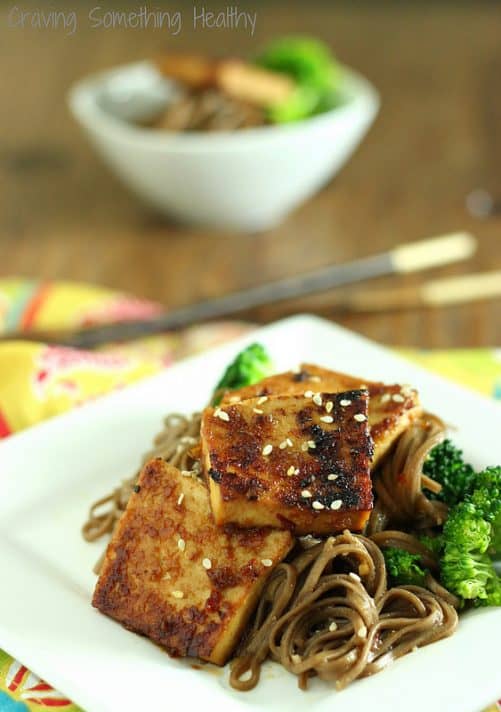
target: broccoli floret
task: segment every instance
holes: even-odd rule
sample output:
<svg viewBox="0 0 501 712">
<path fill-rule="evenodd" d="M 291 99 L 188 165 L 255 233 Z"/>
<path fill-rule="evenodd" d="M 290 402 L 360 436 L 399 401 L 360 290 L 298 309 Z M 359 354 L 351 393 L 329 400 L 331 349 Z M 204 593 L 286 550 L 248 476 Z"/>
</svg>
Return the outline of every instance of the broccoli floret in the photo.
<svg viewBox="0 0 501 712">
<path fill-rule="evenodd" d="M 216 387 L 214 393 L 212 400 L 212 405 L 217 405 L 226 391 L 233 390 L 256 383 L 268 376 L 272 373 L 273 365 L 270 357 L 262 345 L 255 343 L 246 348 L 238 354 L 232 363 L 228 366 Z"/>
<path fill-rule="evenodd" d="M 422 567 L 420 563 L 420 556 L 415 554 L 410 553 L 402 549 L 391 547 L 383 549 L 387 572 L 393 585 L 414 585 L 423 586 L 426 572 Z"/>
<path fill-rule="evenodd" d="M 334 107 L 337 101 L 335 92 L 341 73 L 337 64 L 328 46 L 318 40 L 306 37 L 284 37 L 271 42 L 256 59 L 256 63 L 267 69 L 289 75 L 296 81 L 297 88 L 285 102 L 269 108 L 269 116 L 272 121 L 279 123 L 301 119 Z"/>
<path fill-rule="evenodd" d="M 337 73 L 337 65 L 328 46 L 322 42 L 313 38 L 297 36 L 281 37 L 273 41 L 266 47 L 256 59 L 257 64 L 270 70 L 285 73 L 291 76 L 300 84 L 307 85 L 321 90 L 332 87 Z"/>
<path fill-rule="evenodd" d="M 489 590 L 493 588 L 494 580 L 498 578 L 492 566 L 492 562 L 487 554 L 465 552 L 458 547 L 448 546 L 441 563 L 441 580 L 447 589 L 461 598 L 472 601 L 477 604 L 496 605 L 487 600 L 490 598 Z"/>
<path fill-rule="evenodd" d="M 470 489 L 475 476 L 472 466 L 464 462 L 462 451 L 449 440 L 447 439 L 431 450 L 423 466 L 423 473 L 442 485 L 442 489 L 439 495 L 429 495 L 444 502 L 450 506 L 453 506 L 464 499 L 465 495 Z"/>
<path fill-rule="evenodd" d="M 492 527 L 471 502 L 462 502 L 451 509 L 443 529 L 444 551 L 440 563 L 441 579 L 444 586 L 450 591 L 463 599 L 473 601 L 479 605 L 498 605 L 496 601 L 501 600 L 499 580 L 487 551 L 491 542 Z"/>
<path fill-rule="evenodd" d="M 492 523 L 496 520 L 499 515 L 501 508 L 501 466 L 489 467 L 477 474 L 471 484 L 471 493 L 469 497 L 483 517 Z"/>
<path fill-rule="evenodd" d="M 501 553 L 501 466 L 496 467 L 490 467 L 479 473 L 472 482 L 472 493 L 465 498 L 471 502 L 482 517 L 491 524 L 492 528 L 491 539 L 489 550 L 491 554 Z"/>
<path fill-rule="evenodd" d="M 446 548 L 451 543 L 455 546 L 467 551 L 483 553 L 487 551 L 490 542 L 491 530 L 489 523 L 484 520 L 480 513 L 471 502 L 462 502 L 450 510 L 449 514 L 443 528 L 444 544 Z"/>
<path fill-rule="evenodd" d="M 501 467 L 489 468 L 478 474 L 463 459 L 463 453 L 449 440 L 445 440 L 431 451 L 423 467 L 423 472 L 443 486 L 436 498 L 442 500 L 451 508 L 440 537 L 422 542 L 434 553 L 440 556 L 440 574 L 443 585 L 450 591 L 464 600 L 472 602 L 476 605 L 501 605 L 501 582 L 493 566 L 491 555 L 501 553 Z"/>
</svg>

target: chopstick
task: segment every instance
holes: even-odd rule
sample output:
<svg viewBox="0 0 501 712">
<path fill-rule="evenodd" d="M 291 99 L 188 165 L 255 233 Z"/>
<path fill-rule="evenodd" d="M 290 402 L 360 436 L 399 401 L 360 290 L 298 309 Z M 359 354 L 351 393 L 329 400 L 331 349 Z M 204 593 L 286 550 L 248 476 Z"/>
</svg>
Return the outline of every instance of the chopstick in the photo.
<svg viewBox="0 0 501 712">
<path fill-rule="evenodd" d="M 360 312 L 376 312 L 388 310 L 397 310 L 424 306 L 433 307 L 467 303 L 476 301 L 501 297 L 501 270 L 443 278 L 427 281 L 420 285 L 408 287 L 404 286 L 390 289 L 366 290 L 346 294 L 339 297 L 334 297 L 329 304 L 329 308 Z"/>
<path fill-rule="evenodd" d="M 181 328 L 201 321 L 226 317 L 268 304 L 312 294 L 378 277 L 420 271 L 467 259 L 473 254 L 476 248 L 476 239 L 469 233 L 459 232 L 399 245 L 389 251 L 339 265 L 332 265 L 315 271 L 259 286 L 206 301 L 182 307 L 145 321 L 132 321 L 86 328 L 75 332 L 25 332 L 3 335 L 0 340 L 17 338 L 42 341 L 81 348 L 91 348 L 110 342 L 131 340 L 143 336 Z"/>
</svg>

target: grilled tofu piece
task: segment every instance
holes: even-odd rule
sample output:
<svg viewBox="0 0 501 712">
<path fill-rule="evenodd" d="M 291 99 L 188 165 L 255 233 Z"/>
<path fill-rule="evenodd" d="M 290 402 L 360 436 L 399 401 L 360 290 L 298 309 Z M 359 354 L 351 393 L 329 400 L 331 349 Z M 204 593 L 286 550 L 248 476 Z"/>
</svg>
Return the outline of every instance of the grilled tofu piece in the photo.
<svg viewBox="0 0 501 712">
<path fill-rule="evenodd" d="M 111 540 L 93 597 L 93 606 L 131 630 L 147 636 L 165 648 L 170 655 L 195 657 L 223 665 L 239 641 L 245 625 L 256 604 L 263 585 L 270 573 L 291 548 L 293 541 L 290 532 L 260 528 L 240 530 L 230 527 L 222 529 L 216 527 L 211 514 L 208 492 L 203 482 L 182 474 L 159 457 L 149 462 L 141 473 L 137 489 L 133 494 Z"/>
<path fill-rule="evenodd" d="M 370 464 L 373 450 L 367 422 L 368 392 L 358 390 L 335 394 L 265 396 L 205 410 L 202 417 L 201 436 L 204 469 L 208 480 L 212 510 L 217 524 L 233 523 L 241 527 L 268 526 L 291 528 L 296 534 L 331 534 L 346 528 L 360 531 L 368 518 L 373 503 L 370 473 Z"/>
<path fill-rule="evenodd" d="M 373 467 L 375 467 L 398 437 L 422 412 L 417 391 L 408 386 L 403 386 L 396 384 L 389 385 L 379 382 L 372 382 L 353 376 L 328 370 L 311 364 L 302 364 L 298 372 L 291 371 L 269 377 L 256 384 L 225 394 L 221 404 L 229 403 L 265 395 L 290 395 L 303 394 L 308 391 L 333 393 L 352 389 L 367 388 L 369 393 L 369 423 L 374 446 Z"/>
</svg>

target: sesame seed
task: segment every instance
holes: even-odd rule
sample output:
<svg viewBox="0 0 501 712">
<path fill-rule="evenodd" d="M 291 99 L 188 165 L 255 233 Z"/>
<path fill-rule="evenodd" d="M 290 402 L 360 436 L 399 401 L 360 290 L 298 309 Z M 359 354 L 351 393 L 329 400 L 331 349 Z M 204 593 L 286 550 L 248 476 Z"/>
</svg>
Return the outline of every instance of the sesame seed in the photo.
<svg viewBox="0 0 501 712">
<path fill-rule="evenodd" d="M 316 405 L 321 406 L 323 401 L 321 395 L 318 393 L 314 395 L 312 400 Z"/>
<path fill-rule="evenodd" d="M 338 500 L 335 500 L 331 503 L 330 508 L 333 510 L 339 510 L 343 504 L 341 499 L 336 499 Z"/>
<path fill-rule="evenodd" d="M 273 565 L 273 561 L 271 559 L 267 559 L 267 558 L 265 559 L 261 559 L 261 564 L 265 567 L 270 567 Z"/>
<path fill-rule="evenodd" d="M 316 447 L 316 445 L 315 441 L 311 440 L 310 439 L 307 443 L 308 448 L 313 449 L 317 448 Z"/>
<path fill-rule="evenodd" d="M 329 626 L 329 631 L 332 632 L 336 631 L 338 627 L 336 623 L 337 622 L 331 622 Z"/>
<path fill-rule="evenodd" d="M 231 403 L 235 403 L 240 402 L 241 398 L 240 396 L 236 395 L 229 397 L 229 402 Z"/>
<path fill-rule="evenodd" d="M 313 382 L 320 382 L 321 380 L 320 376 L 312 375 L 309 380 L 311 380 Z"/>
<path fill-rule="evenodd" d="M 285 440 L 281 442 L 279 446 L 280 449 L 285 449 L 287 446 L 287 441 Z"/>
<path fill-rule="evenodd" d="M 177 544 L 179 550 L 181 551 L 185 551 L 186 545 L 185 539 L 179 538 Z"/>
<path fill-rule="evenodd" d="M 361 581 L 360 576 L 357 574 L 353 572 L 350 572 L 349 575 L 350 577 L 359 582 Z"/>
<path fill-rule="evenodd" d="M 192 472 L 188 470 L 182 470 L 181 473 L 182 476 L 187 477 L 192 477 Z"/>
<path fill-rule="evenodd" d="M 325 405 L 325 409 L 327 413 L 331 413 L 334 405 L 332 401 L 328 401 Z"/>
<path fill-rule="evenodd" d="M 181 505 L 185 496 L 185 494 L 183 493 L 181 493 L 178 498 L 177 503 L 177 505 Z"/>
<path fill-rule="evenodd" d="M 299 468 L 296 468 L 294 472 L 295 475 L 298 475 L 300 471 Z"/>
<path fill-rule="evenodd" d="M 305 489 L 306 490 L 302 490 L 301 495 L 304 498 L 311 498 L 312 496 L 311 492 L 309 490 Z"/>
<path fill-rule="evenodd" d="M 338 477 L 338 475 L 333 473 L 332 473 L 328 475 L 327 478 L 330 481 L 335 481 Z"/>
<path fill-rule="evenodd" d="M 224 421 L 228 422 L 230 419 L 228 413 L 219 408 L 215 410 L 214 415 L 216 417 Z"/>
<path fill-rule="evenodd" d="M 262 450 L 262 454 L 265 456 L 269 455 L 272 451 L 273 450 L 273 446 L 272 444 L 268 444 L 264 446 Z"/>
<path fill-rule="evenodd" d="M 319 501 L 313 501 L 312 505 L 313 509 L 317 510 L 321 510 L 325 508 L 325 506 Z"/>
<path fill-rule="evenodd" d="M 255 407 L 254 409 L 253 407 L 253 412 L 257 414 L 263 414 L 264 411 L 261 409 Z"/>
<path fill-rule="evenodd" d="M 202 565 L 204 569 L 209 570 L 211 569 L 212 565 L 211 559 L 207 558 L 204 558 L 202 562 Z"/>
<path fill-rule="evenodd" d="M 290 447 L 294 446 L 293 445 L 293 442 L 291 438 L 288 437 L 286 440 L 287 445 Z"/>
<path fill-rule="evenodd" d="M 384 393 L 381 397 L 381 402 L 384 403 L 388 402 L 389 401 L 391 397 L 389 393 Z"/>
<path fill-rule="evenodd" d="M 268 397 L 266 396 L 262 396 L 258 399 L 257 404 L 260 405 L 264 403 L 268 400 Z"/>
<path fill-rule="evenodd" d="M 301 444 L 301 449 L 304 453 L 308 448 L 308 443 L 306 442 Z"/>
<path fill-rule="evenodd" d="M 352 401 L 348 399 L 344 399 L 340 400 L 340 404 L 343 408 L 344 407 L 351 405 Z"/>
<path fill-rule="evenodd" d="M 293 465 L 291 466 L 290 466 L 287 472 L 287 475 L 291 476 L 295 474 L 295 469 Z"/>
<path fill-rule="evenodd" d="M 315 393 L 311 390 L 307 390 L 306 392 L 305 390 L 304 396 L 307 398 L 312 398 L 314 394 Z"/>
<path fill-rule="evenodd" d="M 166 572 L 163 577 L 163 580 L 170 580 L 171 578 L 171 574 L 168 572 Z"/>
<path fill-rule="evenodd" d="M 364 638 L 367 636 L 367 628 L 364 626 L 362 626 L 358 629 L 357 634 L 358 636 Z"/>
<path fill-rule="evenodd" d="M 184 593 L 182 591 L 178 590 L 173 590 L 172 592 L 172 596 L 175 598 L 180 599 L 184 597 Z"/>
<path fill-rule="evenodd" d="M 404 396 L 399 393 L 392 395 L 392 400 L 395 402 L 401 403 L 405 401 L 405 400 Z"/>
<path fill-rule="evenodd" d="M 320 419 L 322 422 L 329 423 L 333 423 L 333 417 L 329 415 L 325 415 L 325 416 L 320 417 Z"/>
<path fill-rule="evenodd" d="M 354 415 L 354 419 L 358 422 L 363 422 L 367 420 L 367 418 L 364 414 L 360 413 L 358 413 Z"/>
<path fill-rule="evenodd" d="M 360 384 L 359 389 L 367 389 L 367 384 L 363 383 L 365 384 Z"/>
</svg>

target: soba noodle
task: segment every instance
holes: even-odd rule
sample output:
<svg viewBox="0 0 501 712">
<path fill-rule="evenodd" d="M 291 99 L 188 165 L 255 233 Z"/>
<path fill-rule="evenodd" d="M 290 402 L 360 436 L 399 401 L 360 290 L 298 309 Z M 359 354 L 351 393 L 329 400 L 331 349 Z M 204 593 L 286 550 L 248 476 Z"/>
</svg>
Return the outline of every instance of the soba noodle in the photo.
<svg viewBox="0 0 501 712">
<path fill-rule="evenodd" d="M 424 529 L 442 524 L 447 516 L 447 506 L 439 501 L 429 499 L 422 487 L 436 493 L 440 491 L 441 486 L 422 473 L 423 464 L 429 452 L 445 438 L 446 426 L 439 418 L 426 412 L 401 435 L 392 451 L 385 459 L 379 471 L 374 475 L 373 486 L 376 500 L 367 529 L 368 535 L 384 530 L 389 526 L 402 526 L 406 529 Z"/>
<path fill-rule="evenodd" d="M 458 600 L 440 585 L 433 575 L 439 569 L 435 556 L 414 536 L 414 532 L 426 532 L 445 521 L 448 509 L 442 502 L 428 498 L 426 491 L 437 493 L 441 487 L 423 474 L 422 467 L 429 451 L 445 438 L 445 424 L 436 416 L 425 414 L 402 434 L 373 478 L 376 502 L 364 536 L 346 531 L 322 542 L 308 537 L 299 540 L 293 554 L 273 571 L 265 586 L 237 656 L 231 663 L 230 683 L 237 690 L 250 690 L 258 684 L 262 662 L 271 657 L 297 676 L 303 689 L 312 675 L 334 682 L 339 690 L 358 678 L 377 673 L 392 661 L 416 649 L 452 634 L 456 628 Z M 166 417 L 164 429 L 155 440 L 154 449 L 145 456 L 144 462 L 153 457 L 162 457 L 180 469 L 200 473 L 200 464 L 195 457 L 200 431 L 200 413 L 190 417 L 174 414 Z M 112 531 L 126 506 L 138 474 L 93 504 L 83 530 L 84 537 L 91 542 Z M 385 561 L 381 548 L 389 546 L 404 549 L 419 556 L 423 567 L 428 570 L 424 587 L 413 586 L 388 587 Z"/>
<path fill-rule="evenodd" d="M 440 595 L 419 586 L 402 586 L 388 589 L 384 558 L 380 549 L 371 539 L 346 531 L 300 554 L 290 562 L 277 567 L 266 586 L 248 639 L 231 667 L 230 683 L 237 690 L 249 690 L 259 682 L 260 666 L 268 656 L 299 677 L 301 687 L 306 687 L 308 678 L 315 674 L 325 680 L 334 680 L 339 690 L 357 678 L 380 672 L 389 662 L 413 650 L 452 634 L 457 626 L 456 609 Z"/>
</svg>

